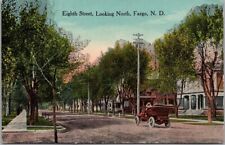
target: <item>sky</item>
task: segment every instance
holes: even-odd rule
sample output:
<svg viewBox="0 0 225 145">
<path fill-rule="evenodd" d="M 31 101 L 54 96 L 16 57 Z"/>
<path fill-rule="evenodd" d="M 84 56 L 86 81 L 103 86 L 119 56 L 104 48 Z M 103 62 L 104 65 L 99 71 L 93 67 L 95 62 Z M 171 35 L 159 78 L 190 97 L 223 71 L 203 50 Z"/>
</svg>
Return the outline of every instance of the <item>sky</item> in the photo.
<svg viewBox="0 0 225 145">
<path fill-rule="evenodd" d="M 106 52 L 109 47 L 113 47 L 116 40 L 123 39 L 132 42 L 134 38 L 133 33 L 143 33 L 143 39 L 147 41 L 152 43 L 155 39 L 159 38 L 170 29 L 179 24 L 193 7 L 202 5 L 203 4 L 223 4 L 223 0 L 50 0 L 52 4 L 53 18 L 58 26 L 72 33 L 74 38 L 80 36 L 84 40 L 90 40 L 89 44 L 83 51 L 83 53 L 88 53 L 90 56 L 90 61 L 94 62 L 98 56 L 100 56 L 101 52 Z M 79 11 L 89 12 L 93 12 L 94 15 L 96 11 L 101 12 L 107 11 L 108 12 L 122 11 L 124 12 L 129 11 L 133 15 L 133 11 L 144 12 L 155 11 L 157 12 L 161 10 L 166 14 L 162 16 L 151 16 L 145 17 L 135 16 L 127 17 L 123 16 L 119 17 L 103 16 L 63 16 L 63 11 L 75 11 L 79 13 Z"/>
</svg>

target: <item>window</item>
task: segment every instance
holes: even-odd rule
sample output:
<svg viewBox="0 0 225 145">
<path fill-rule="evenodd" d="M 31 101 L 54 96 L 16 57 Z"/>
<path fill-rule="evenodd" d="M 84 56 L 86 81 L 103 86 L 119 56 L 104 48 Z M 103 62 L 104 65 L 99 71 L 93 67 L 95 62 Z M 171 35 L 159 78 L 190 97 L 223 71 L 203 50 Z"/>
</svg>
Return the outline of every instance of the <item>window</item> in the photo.
<svg viewBox="0 0 225 145">
<path fill-rule="evenodd" d="M 222 109 L 223 107 L 223 96 L 217 96 L 216 99 L 216 106 L 218 109 Z"/>
<path fill-rule="evenodd" d="M 169 104 L 174 104 L 174 100 L 172 99 L 168 99 L 169 101 L 168 100 Z"/>
<path fill-rule="evenodd" d="M 183 101 L 183 105 L 185 110 L 189 109 L 189 96 L 184 96 Z"/>
<path fill-rule="evenodd" d="M 191 109 L 196 109 L 196 95 L 191 95 Z"/>
<path fill-rule="evenodd" d="M 203 95 L 201 94 L 199 95 L 198 96 L 198 109 L 204 108 L 203 107 Z"/>
<path fill-rule="evenodd" d="M 120 103 L 116 103 L 116 108 L 120 108 Z"/>
<path fill-rule="evenodd" d="M 128 101 L 124 101 L 124 107 L 129 107 L 129 102 Z"/>
</svg>

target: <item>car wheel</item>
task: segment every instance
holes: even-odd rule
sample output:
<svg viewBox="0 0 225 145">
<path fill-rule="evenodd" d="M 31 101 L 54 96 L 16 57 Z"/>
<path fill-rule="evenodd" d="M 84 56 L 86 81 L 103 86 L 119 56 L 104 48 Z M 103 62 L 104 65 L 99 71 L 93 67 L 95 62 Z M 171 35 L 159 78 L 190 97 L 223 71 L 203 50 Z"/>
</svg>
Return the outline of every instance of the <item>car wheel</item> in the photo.
<svg viewBox="0 0 225 145">
<path fill-rule="evenodd" d="M 167 123 L 165 123 L 165 127 L 169 128 L 171 125 L 170 120 L 169 122 L 169 119 Z"/>
<path fill-rule="evenodd" d="M 150 117 L 148 121 L 149 127 L 153 128 L 155 125 L 155 121 L 154 117 Z"/>
<path fill-rule="evenodd" d="M 135 116 L 135 122 L 137 126 L 140 124 L 140 118 L 137 116 Z"/>
</svg>

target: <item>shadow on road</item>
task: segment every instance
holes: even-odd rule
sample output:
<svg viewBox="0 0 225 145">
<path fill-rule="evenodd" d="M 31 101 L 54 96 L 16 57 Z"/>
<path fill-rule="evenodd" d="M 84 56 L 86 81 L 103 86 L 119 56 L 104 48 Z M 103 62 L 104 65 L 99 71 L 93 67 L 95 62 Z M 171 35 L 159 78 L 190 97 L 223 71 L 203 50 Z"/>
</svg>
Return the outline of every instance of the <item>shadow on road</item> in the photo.
<svg viewBox="0 0 225 145">
<path fill-rule="evenodd" d="M 107 117 L 89 116 L 79 116 L 73 115 L 75 116 L 61 116 L 57 117 L 57 121 L 61 123 L 60 124 L 66 128 L 66 132 L 71 130 L 78 129 L 91 129 L 98 128 L 111 125 L 117 125 L 127 123 L 127 122 L 120 120 Z"/>
</svg>

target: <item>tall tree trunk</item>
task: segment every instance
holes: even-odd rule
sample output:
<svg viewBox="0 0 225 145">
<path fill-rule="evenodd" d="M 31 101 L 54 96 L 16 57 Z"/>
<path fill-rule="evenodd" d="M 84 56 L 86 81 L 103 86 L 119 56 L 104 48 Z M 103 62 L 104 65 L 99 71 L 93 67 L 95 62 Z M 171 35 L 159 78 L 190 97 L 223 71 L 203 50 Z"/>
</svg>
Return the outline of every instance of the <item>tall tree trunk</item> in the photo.
<svg viewBox="0 0 225 145">
<path fill-rule="evenodd" d="M 99 109 L 100 113 L 102 111 L 102 107 L 101 100 L 100 98 L 99 105 L 99 107 L 100 111 Z"/>
<path fill-rule="evenodd" d="M 84 102 L 85 106 L 84 104 L 85 113 L 89 112 L 88 111 L 88 104 L 86 99 Z"/>
<path fill-rule="evenodd" d="M 98 101 L 96 101 L 95 104 L 96 109 L 95 112 L 98 112 L 98 106 L 99 108 Z"/>
<path fill-rule="evenodd" d="M 104 98 L 105 104 L 105 114 L 107 114 L 108 110 L 108 102 L 107 97 Z"/>
<path fill-rule="evenodd" d="M 76 105 L 76 112 L 80 112 L 78 111 L 79 107 L 79 101 L 78 103 L 79 100 L 77 98 Z"/>
<path fill-rule="evenodd" d="M 11 115 L 11 93 L 9 94 L 8 103 L 8 115 Z"/>
<path fill-rule="evenodd" d="M 36 98 L 35 103 L 35 118 L 34 122 L 37 122 L 38 120 L 38 106 L 39 108 L 38 104 L 38 100 Z"/>
<path fill-rule="evenodd" d="M 209 80 L 210 78 L 210 86 L 211 90 L 210 88 L 211 92 L 212 100 L 211 99 L 212 103 L 211 101 L 212 105 L 212 119 L 215 120 L 216 118 L 216 104 L 215 100 L 216 102 L 215 98 L 215 94 L 214 81 L 213 74 L 214 74 L 213 70 L 211 70 L 211 74 Z"/>
<path fill-rule="evenodd" d="M 215 99 L 212 99 L 211 102 L 211 108 L 212 120 L 216 120 L 216 108 Z"/>
<path fill-rule="evenodd" d="M 27 106 L 27 115 L 30 116 L 30 101 L 28 101 Z"/>
<path fill-rule="evenodd" d="M 211 104 L 212 104 L 209 98 L 208 99 L 208 114 L 207 112 L 208 116 L 208 123 L 212 123 L 212 108 Z"/>
<path fill-rule="evenodd" d="M 121 104 L 122 102 L 121 106 L 122 104 L 122 115 L 125 116 L 125 112 L 124 107 L 125 109 L 124 104 L 124 100 L 123 98 Z"/>
<path fill-rule="evenodd" d="M 213 116 L 212 116 L 215 121 L 216 119 L 217 113 L 216 112 L 217 108 L 216 103 L 216 99 L 213 99 L 213 105 L 214 107 L 212 111 Z"/>
<path fill-rule="evenodd" d="M 29 124 L 32 125 L 34 124 L 35 114 L 35 106 L 34 99 L 35 98 L 31 97 L 30 102 L 30 113 Z"/>
<path fill-rule="evenodd" d="M 115 115 L 115 102 L 113 98 L 112 103 L 112 105 L 113 115 Z"/>
<path fill-rule="evenodd" d="M 83 103 L 83 99 L 81 99 L 81 104 L 80 102 L 81 107 L 80 105 L 80 111 L 83 112 L 83 105 L 84 107 Z"/>
<path fill-rule="evenodd" d="M 174 109 L 176 118 L 178 118 L 178 110 L 177 99 L 177 95 L 178 94 L 174 93 L 174 107 L 175 111 Z"/>
<path fill-rule="evenodd" d="M 107 114 L 108 110 L 108 106 L 107 108 L 108 104 L 109 103 L 105 103 L 105 114 Z"/>
<path fill-rule="evenodd" d="M 180 107 L 181 103 L 183 100 L 182 101 L 183 92 L 185 85 L 186 82 L 183 78 L 181 81 L 181 88 L 180 95 L 179 104 L 177 104 L 177 97 L 176 97 L 177 111 L 176 116 L 178 119 L 179 115 L 178 117 L 179 113 L 178 115 L 179 105 Z"/>
<path fill-rule="evenodd" d="M 52 91 L 53 105 L 53 118 L 54 132 L 54 139 L 55 143 L 58 143 L 57 129 L 56 126 L 56 89 L 55 91 L 56 83 L 56 68 L 55 70 L 52 84 Z"/>
<path fill-rule="evenodd" d="M 63 112 L 67 111 L 66 110 L 66 104 L 64 100 L 63 105 Z"/>
<path fill-rule="evenodd" d="M 73 103 L 73 113 L 77 112 L 76 111 L 76 100 L 74 98 Z"/>
<path fill-rule="evenodd" d="M 54 139 L 55 143 L 58 143 L 57 131 L 56 124 L 56 100 L 55 99 L 56 95 L 55 97 L 56 94 L 54 86 L 55 87 L 54 85 L 52 89 L 53 103 L 53 118 L 54 132 Z"/>
<path fill-rule="evenodd" d="M 91 109 L 93 113 L 94 111 L 94 107 L 96 103 L 92 100 L 91 103 L 92 101 L 91 105 Z"/>
<path fill-rule="evenodd" d="M 30 109 L 30 113 L 29 124 L 32 125 L 34 124 L 35 120 L 35 106 L 36 108 L 35 101 L 35 95 L 34 90 L 30 90 L 28 91 L 29 99 Z"/>
</svg>

